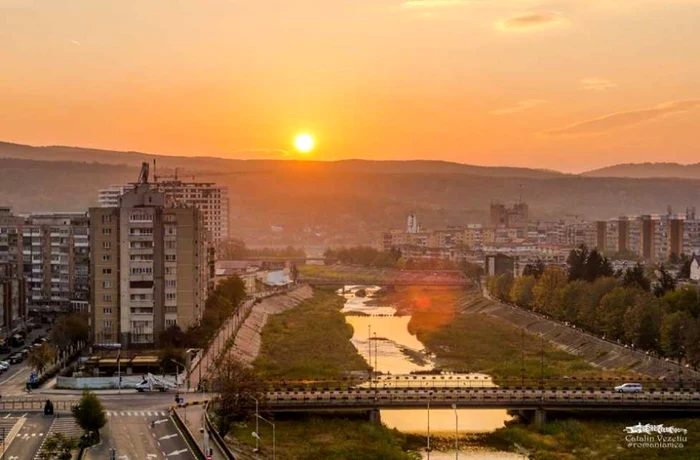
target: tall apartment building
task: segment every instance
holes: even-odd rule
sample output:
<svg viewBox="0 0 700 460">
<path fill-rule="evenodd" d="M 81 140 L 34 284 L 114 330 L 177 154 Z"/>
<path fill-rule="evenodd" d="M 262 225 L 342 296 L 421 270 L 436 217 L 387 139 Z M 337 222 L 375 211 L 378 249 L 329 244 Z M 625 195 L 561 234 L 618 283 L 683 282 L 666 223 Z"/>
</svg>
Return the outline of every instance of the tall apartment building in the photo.
<svg viewBox="0 0 700 460">
<path fill-rule="evenodd" d="M 4 339 L 9 337 L 12 332 L 20 327 L 22 322 L 26 319 L 27 314 L 26 301 L 26 285 L 25 278 L 20 274 L 15 271 L 15 265 L 8 263 L 2 263 L 0 266 L 0 337 Z"/>
<path fill-rule="evenodd" d="M 27 298 L 31 306 L 47 309 L 67 309 L 71 307 L 81 309 L 87 307 L 89 284 L 88 220 L 86 213 L 34 213 L 27 216 L 13 216 L 9 208 L 1 208 L 0 213 L 0 263 L 12 263 L 15 268 L 15 273 L 21 274 L 27 279 Z"/>
<path fill-rule="evenodd" d="M 490 219 L 492 227 L 521 228 L 527 228 L 529 217 L 529 209 L 527 203 L 520 202 L 515 203 L 512 207 L 507 207 L 505 204 L 498 202 L 490 204 Z"/>
<path fill-rule="evenodd" d="M 159 334 L 170 326 L 179 325 L 183 330 L 201 319 L 209 285 L 210 259 L 208 235 L 202 223 L 202 214 L 196 207 L 186 207 L 176 202 L 168 207 L 165 194 L 144 181 L 122 195 L 118 207 L 90 208 L 90 241 L 92 249 L 92 314 L 91 323 L 95 341 L 99 343 L 121 343 L 124 347 L 157 344 Z"/>
<path fill-rule="evenodd" d="M 229 236 L 229 211 L 228 188 L 211 183 L 184 182 L 177 180 L 158 182 L 151 184 L 157 190 L 164 193 L 166 206 L 193 206 L 201 211 L 205 229 L 209 231 L 214 242 L 226 240 Z M 99 201 L 100 207 L 118 207 L 119 199 L 125 192 L 134 188 L 134 184 L 114 185 L 99 191 Z"/>
</svg>

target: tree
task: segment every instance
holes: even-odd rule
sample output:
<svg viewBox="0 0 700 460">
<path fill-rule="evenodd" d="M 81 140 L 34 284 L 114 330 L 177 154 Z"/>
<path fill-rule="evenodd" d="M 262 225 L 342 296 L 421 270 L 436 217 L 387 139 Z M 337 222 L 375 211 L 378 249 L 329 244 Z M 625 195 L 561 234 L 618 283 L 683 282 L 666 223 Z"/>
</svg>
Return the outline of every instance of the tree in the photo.
<svg viewBox="0 0 700 460">
<path fill-rule="evenodd" d="M 570 251 L 567 261 L 569 276 L 569 281 L 584 279 L 586 270 L 586 265 L 589 255 L 588 247 L 583 244 L 577 248 Z"/>
<path fill-rule="evenodd" d="M 159 336 L 159 343 L 161 347 L 171 347 L 180 348 L 186 346 L 186 335 L 181 329 L 178 325 L 173 325 L 161 332 Z"/>
<path fill-rule="evenodd" d="M 647 293 L 638 293 L 635 304 L 628 308 L 624 315 L 623 324 L 625 340 L 639 348 L 647 350 L 658 350 L 660 347 L 660 328 L 663 318 L 663 313 L 658 299 Z"/>
<path fill-rule="evenodd" d="M 656 272 L 657 280 L 654 286 L 654 294 L 658 297 L 662 297 L 668 292 L 674 291 L 676 287 L 676 280 L 667 270 L 664 265 L 660 265 Z"/>
<path fill-rule="evenodd" d="M 541 258 L 537 258 L 533 264 L 528 264 L 524 267 L 522 275 L 525 276 L 532 276 L 536 279 L 539 279 L 544 272 L 545 268 L 546 268 L 544 263 Z"/>
<path fill-rule="evenodd" d="M 695 257 L 694 253 L 690 259 L 687 255 L 683 254 L 679 262 L 680 268 L 678 275 L 678 279 L 690 279 L 692 261 Z"/>
<path fill-rule="evenodd" d="M 104 408 L 101 402 L 94 393 L 85 390 L 81 399 L 78 404 L 71 409 L 78 425 L 87 433 L 95 433 L 99 440 L 99 431 L 107 422 Z"/>
<path fill-rule="evenodd" d="M 572 322 L 577 322 L 579 317 L 579 311 L 583 310 L 583 302 L 585 299 L 587 292 L 590 288 L 590 284 L 582 280 L 577 280 L 569 283 L 561 289 L 559 298 L 560 304 L 556 310 L 555 315 L 565 320 Z"/>
<path fill-rule="evenodd" d="M 645 273 L 644 268 L 640 263 L 636 263 L 634 267 L 626 269 L 622 276 L 622 284 L 627 287 L 632 287 L 636 286 L 640 288 L 645 291 L 650 291 L 651 284 Z"/>
<path fill-rule="evenodd" d="M 186 355 L 185 351 L 181 348 L 175 348 L 170 346 L 161 349 L 159 353 L 159 361 L 160 367 L 162 371 L 168 373 L 177 369 L 179 365 L 172 361 L 176 361 L 182 365 L 186 365 Z"/>
<path fill-rule="evenodd" d="M 246 296 L 245 284 L 239 276 L 231 276 L 218 283 L 216 290 L 216 294 L 223 297 L 229 301 L 234 308 L 236 308 L 242 303 Z"/>
<path fill-rule="evenodd" d="M 495 277 L 491 277 L 488 286 L 489 291 L 493 297 L 499 300 L 505 301 L 509 301 L 510 297 L 510 293 L 513 282 L 513 275 L 508 272 L 501 275 Z"/>
<path fill-rule="evenodd" d="M 599 310 L 602 298 L 614 289 L 617 285 L 617 280 L 612 277 L 604 277 L 598 279 L 593 283 L 589 285 L 589 289 L 585 291 L 583 297 L 580 301 L 578 312 L 578 324 L 580 324 L 588 330 L 595 333 L 599 333 L 601 329 Z"/>
<path fill-rule="evenodd" d="M 214 410 L 217 416 L 216 421 L 219 433 L 223 436 L 228 432 L 233 423 L 244 420 L 251 415 L 256 406 L 253 397 L 262 403 L 264 384 L 254 369 L 246 366 L 230 354 L 218 364 L 213 381 L 214 390 L 219 394 L 214 400 Z"/>
<path fill-rule="evenodd" d="M 551 266 L 546 268 L 544 272 L 533 289 L 533 309 L 539 311 L 550 314 L 557 308 L 559 290 L 565 286 L 567 282 L 567 275 L 560 267 Z"/>
<path fill-rule="evenodd" d="M 517 305 L 526 308 L 530 308 L 533 298 L 533 289 L 537 281 L 534 275 L 526 275 L 515 279 L 511 288 L 509 296 L 511 301 Z"/>
<path fill-rule="evenodd" d="M 661 299 L 662 302 L 668 312 L 687 312 L 696 319 L 700 314 L 700 300 L 695 286 L 684 286 L 676 290 L 666 292 Z"/>
<path fill-rule="evenodd" d="M 90 330 L 87 315 L 82 313 L 73 313 L 59 316 L 53 327 L 52 334 L 52 341 L 58 349 L 64 349 L 79 342 L 86 342 L 89 338 Z"/>
<path fill-rule="evenodd" d="M 686 359 L 688 363 L 692 365 L 695 370 L 700 364 L 700 320 L 695 319 L 687 323 L 688 327 L 685 334 L 686 343 L 685 344 Z"/>
<path fill-rule="evenodd" d="M 72 450 L 78 447 L 76 439 L 66 437 L 61 433 L 55 433 L 46 439 L 43 445 L 41 456 L 42 460 L 70 460 L 72 457 Z"/>
<path fill-rule="evenodd" d="M 610 339 L 615 340 L 624 339 L 624 319 L 628 308 L 635 304 L 638 290 L 622 287 L 617 287 L 607 294 L 602 298 L 599 310 L 599 318 L 602 332 Z"/>
<path fill-rule="evenodd" d="M 687 334 L 691 328 L 691 318 L 687 312 L 678 312 L 667 314 L 664 318 L 663 325 L 661 331 L 661 347 L 666 356 L 676 359 L 680 362 L 683 358 L 685 353 L 685 345 L 687 341 Z"/>
<path fill-rule="evenodd" d="M 56 360 L 56 351 L 53 346 L 47 344 L 43 344 L 31 350 L 27 358 L 30 365 L 40 373 L 42 373 L 47 366 Z"/>
</svg>

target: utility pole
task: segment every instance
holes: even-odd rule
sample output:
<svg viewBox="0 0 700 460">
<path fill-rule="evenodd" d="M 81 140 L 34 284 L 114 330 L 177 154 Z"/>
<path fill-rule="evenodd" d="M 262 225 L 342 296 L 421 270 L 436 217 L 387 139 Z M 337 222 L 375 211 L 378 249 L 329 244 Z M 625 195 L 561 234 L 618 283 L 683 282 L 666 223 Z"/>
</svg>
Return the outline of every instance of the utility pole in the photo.
<svg viewBox="0 0 700 460">
<path fill-rule="evenodd" d="M 372 389 L 373 381 L 372 355 L 371 340 L 372 335 L 371 334 L 371 325 L 368 325 L 368 353 L 369 351 L 368 359 L 368 363 L 370 368 L 370 372 L 369 376 L 370 380 L 370 389 Z"/>
<path fill-rule="evenodd" d="M 544 335 L 540 333 L 541 343 L 541 351 L 540 355 L 541 359 L 541 368 L 540 385 L 544 384 L 543 383 L 544 377 Z"/>
<path fill-rule="evenodd" d="M 524 330 L 525 329 L 521 330 L 521 386 L 524 386 L 525 368 L 525 334 Z"/>
</svg>

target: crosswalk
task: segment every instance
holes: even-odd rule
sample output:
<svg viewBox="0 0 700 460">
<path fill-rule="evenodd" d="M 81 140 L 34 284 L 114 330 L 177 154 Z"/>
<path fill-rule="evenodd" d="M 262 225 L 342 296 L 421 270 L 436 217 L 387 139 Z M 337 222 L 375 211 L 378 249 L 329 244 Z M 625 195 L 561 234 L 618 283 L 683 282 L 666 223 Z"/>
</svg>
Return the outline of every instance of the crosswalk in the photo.
<svg viewBox="0 0 700 460">
<path fill-rule="evenodd" d="M 72 438 L 79 440 L 84 432 L 79 426 L 73 417 L 59 417 L 54 419 L 48 431 L 47 435 L 43 440 L 40 448 L 34 457 L 34 460 L 41 460 L 45 458 L 45 448 L 46 440 L 56 434 L 60 434 L 67 438 Z"/>
<path fill-rule="evenodd" d="M 167 412 L 161 411 L 107 411 L 106 414 L 109 417 L 150 417 L 161 416 L 159 417 L 168 416 Z"/>
<path fill-rule="evenodd" d="M 18 418 L 0 418 L 0 444 L 4 443 L 4 440 L 9 436 L 10 432 L 17 422 Z"/>
</svg>

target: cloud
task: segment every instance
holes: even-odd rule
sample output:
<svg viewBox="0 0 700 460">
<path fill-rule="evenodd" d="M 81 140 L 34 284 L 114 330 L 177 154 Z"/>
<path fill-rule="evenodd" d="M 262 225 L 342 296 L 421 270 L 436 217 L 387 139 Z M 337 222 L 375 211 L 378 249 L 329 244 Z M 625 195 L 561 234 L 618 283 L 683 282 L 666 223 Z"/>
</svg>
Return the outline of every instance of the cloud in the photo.
<svg viewBox="0 0 700 460">
<path fill-rule="evenodd" d="M 616 87 L 617 84 L 605 78 L 591 77 L 581 79 L 581 90 L 597 91 L 601 91 Z"/>
<path fill-rule="evenodd" d="M 77 40 L 71 40 L 71 43 L 77 46 L 80 46 L 81 44 L 81 42 Z"/>
<path fill-rule="evenodd" d="M 579 122 L 574 123 L 564 127 L 545 132 L 551 135 L 588 135 L 597 134 L 650 121 L 670 115 L 689 111 L 700 106 L 700 99 L 687 100 L 667 102 L 653 107 L 629 111 L 618 112 Z"/>
<path fill-rule="evenodd" d="M 561 14 L 550 12 L 532 12 L 511 17 L 496 23 L 496 29 L 504 31 L 528 31 L 566 24 L 568 21 Z"/>
<path fill-rule="evenodd" d="M 514 106 L 500 109 L 492 110 L 489 114 L 496 115 L 502 115 L 521 112 L 534 108 L 543 104 L 547 102 L 546 100 L 536 99 L 529 99 L 520 101 Z"/>
<path fill-rule="evenodd" d="M 465 5 L 472 2 L 474 0 L 404 0 L 401 4 L 402 8 L 413 9 L 428 9 L 450 7 Z"/>
</svg>

